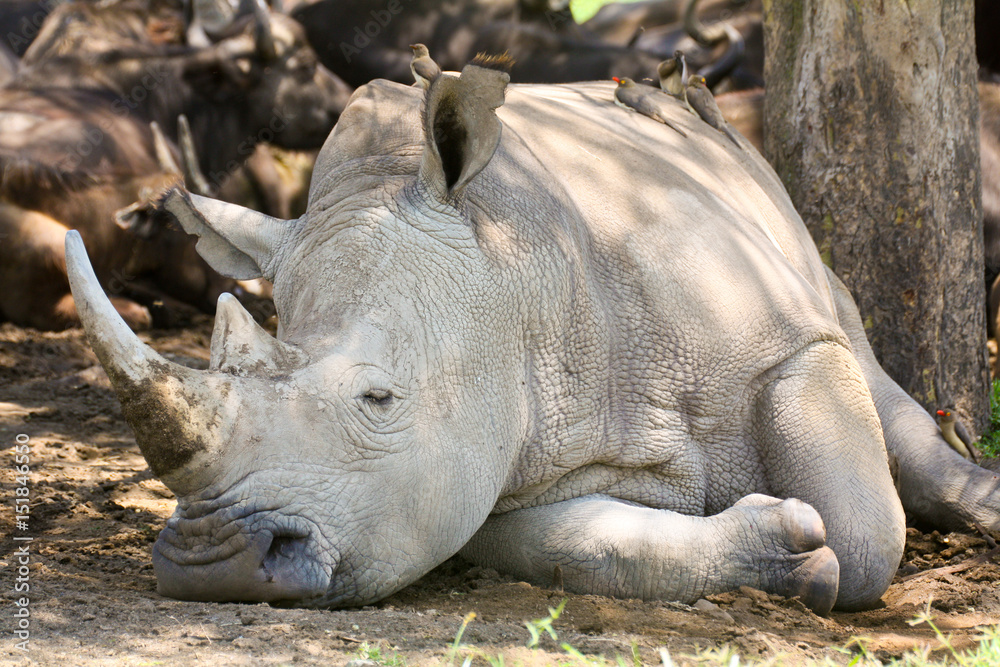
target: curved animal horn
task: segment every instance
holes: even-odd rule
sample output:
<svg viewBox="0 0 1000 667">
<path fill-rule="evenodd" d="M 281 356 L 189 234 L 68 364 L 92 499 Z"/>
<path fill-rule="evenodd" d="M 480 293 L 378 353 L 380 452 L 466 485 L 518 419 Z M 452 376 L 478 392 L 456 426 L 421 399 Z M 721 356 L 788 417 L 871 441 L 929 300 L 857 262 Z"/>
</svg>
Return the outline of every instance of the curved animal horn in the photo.
<svg viewBox="0 0 1000 667">
<path fill-rule="evenodd" d="M 697 74 L 705 79 L 706 86 L 712 89 L 717 85 L 743 62 L 745 53 L 745 41 L 741 33 L 729 23 L 722 23 L 721 28 L 729 44 L 725 53 L 717 60 L 700 69 Z"/>
<path fill-rule="evenodd" d="M 153 138 L 154 150 L 159 166 L 165 173 L 177 175 L 182 175 L 181 169 L 174 158 L 167 139 L 159 125 L 156 121 L 151 121 L 149 125 Z"/>
<path fill-rule="evenodd" d="M 729 23 L 724 21 L 708 27 L 701 23 L 696 14 L 697 7 L 699 0 L 688 0 L 685 10 L 683 20 L 685 32 L 703 47 L 710 48 L 727 39 L 729 46 L 725 54 L 715 62 L 704 67 L 696 73 L 706 79 L 707 86 L 711 89 L 736 68 L 743 60 L 745 52 L 745 41 L 741 33 Z"/>
<path fill-rule="evenodd" d="M 115 311 L 96 278 L 81 237 L 75 230 L 66 233 L 65 250 L 67 270 L 78 314 L 84 325 L 90 343 L 116 391 L 125 417 L 135 433 L 137 444 L 154 474 L 179 495 L 185 495 L 211 483 L 213 475 L 212 464 L 218 457 L 219 443 L 224 442 L 227 434 L 221 432 L 227 420 L 220 419 L 220 402 L 235 396 L 232 385 L 236 378 L 193 370 L 167 360 L 139 340 Z"/>
<path fill-rule="evenodd" d="M 697 6 L 700 0 L 688 0 L 684 13 L 683 20 L 685 32 L 702 46 L 707 48 L 715 45 L 727 38 L 732 42 L 733 36 L 727 27 L 732 28 L 729 24 L 723 21 L 707 27 L 697 18 Z"/>
<path fill-rule="evenodd" d="M 224 293 L 218 299 L 215 325 L 211 342 L 211 355 L 210 368 L 234 375 L 256 374 L 272 371 L 285 371 L 303 365 L 308 361 L 307 355 L 298 348 L 275 338 L 260 326 L 232 294 Z"/>
<path fill-rule="evenodd" d="M 178 135 L 184 168 L 183 172 L 186 184 L 189 191 L 199 195 L 210 196 L 212 192 L 212 188 L 200 167 L 188 118 L 185 114 L 179 114 L 178 119 Z"/>
<path fill-rule="evenodd" d="M 697 6 L 700 0 L 688 0 L 684 10 L 683 23 L 685 32 L 694 39 L 702 46 L 707 47 L 711 47 L 715 42 L 712 38 L 718 38 L 717 34 L 708 35 L 704 26 L 697 17 Z"/>
<path fill-rule="evenodd" d="M 269 11 L 261 0 L 255 0 L 253 6 L 253 10 L 255 22 L 255 38 L 257 54 L 265 62 L 273 60 L 277 58 L 277 51 L 273 35 Z"/>
</svg>

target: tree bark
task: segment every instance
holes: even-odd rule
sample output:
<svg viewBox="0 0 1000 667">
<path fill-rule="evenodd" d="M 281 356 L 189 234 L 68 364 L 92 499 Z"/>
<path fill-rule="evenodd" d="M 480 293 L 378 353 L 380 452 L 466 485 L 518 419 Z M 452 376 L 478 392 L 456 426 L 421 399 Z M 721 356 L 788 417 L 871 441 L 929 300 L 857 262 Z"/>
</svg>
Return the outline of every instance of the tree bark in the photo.
<svg viewBox="0 0 1000 667">
<path fill-rule="evenodd" d="M 951 406 L 977 434 L 987 425 L 989 378 L 985 331 L 981 194 L 973 3 L 967 0 L 765 0 L 765 153 L 783 181 L 827 263 L 848 285 L 858 304 L 873 350 L 888 374 L 929 411 Z"/>
</svg>

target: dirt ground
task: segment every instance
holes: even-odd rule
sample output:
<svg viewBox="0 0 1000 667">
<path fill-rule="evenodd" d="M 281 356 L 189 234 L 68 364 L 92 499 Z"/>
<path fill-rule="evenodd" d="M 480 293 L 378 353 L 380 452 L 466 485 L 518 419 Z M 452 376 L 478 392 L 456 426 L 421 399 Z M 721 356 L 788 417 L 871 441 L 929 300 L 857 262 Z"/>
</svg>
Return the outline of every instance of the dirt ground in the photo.
<svg viewBox="0 0 1000 667">
<path fill-rule="evenodd" d="M 543 617 L 565 597 L 569 600 L 554 626 L 559 638 L 587 655 L 631 656 L 634 645 L 643 664 L 660 664 L 659 648 L 665 646 L 678 664 L 691 663 L 682 657 L 708 648 L 728 646 L 751 660 L 783 655 L 787 665 L 827 657 L 846 665 L 853 657 L 842 649 L 858 637 L 871 655 L 884 660 L 921 645 L 941 650 L 930 627 L 907 625 L 929 602 L 938 627 L 952 634 L 954 647 L 972 647 L 982 626 L 1000 623 L 1000 570 L 987 539 L 974 535 L 926 533 L 911 527 L 902 567 L 878 610 L 819 618 L 798 603 L 749 589 L 718 596 L 696 606 L 567 594 L 522 583 L 454 559 L 411 586 L 374 606 L 344 611 L 280 609 L 264 605 L 186 603 L 158 596 L 151 561 L 151 546 L 174 505 L 172 494 L 147 470 L 105 377 L 81 332 L 42 333 L 0 325 L 0 438 L 3 454 L 0 573 L 0 664 L 145 665 L 235 665 L 306 664 L 343 665 L 356 658 L 364 642 L 391 656 L 395 650 L 411 665 L 448 660 L 448 651 L 466 614 L 476 612 L 461 641 L 487 655 L 504 654 L 507 663 L 546 664 L 565 656 L 557 643 L 544 636 L 539 650 L 523 648 L 530 636 L 523 622 Z M 192 328 L 142 335 L 160 352 L 187 366 L 206 367 L 212 322 L 207 317 Z M 29 437 L 31 467 L 27 529 L 16 527 L 17 480 L 14 447 L 20 433 Z M 28 652 L 18 647 L 18 598 L 28 597 Z M 27 546 L 29 592 L 14 594 L 21 559 L 16 550 Z"/>
</svg>

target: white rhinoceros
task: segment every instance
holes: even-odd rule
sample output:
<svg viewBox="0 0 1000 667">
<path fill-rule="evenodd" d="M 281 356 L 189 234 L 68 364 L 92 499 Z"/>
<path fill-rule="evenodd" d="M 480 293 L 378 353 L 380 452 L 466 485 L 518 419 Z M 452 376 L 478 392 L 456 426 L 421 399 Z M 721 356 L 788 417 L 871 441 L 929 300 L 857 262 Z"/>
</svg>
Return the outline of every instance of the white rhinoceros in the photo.
<svg viewBox="0 0 1000 667">
<path fill-rule="evenodd" d="M 198 249 L 217 271 L 238 279 L 271 278 L 281 324 L 277 339 L 269 337 L 228 294 L 220 298 L 208 372 L 173 365 L 138 341 L 114 312 L 91 275 L 80 238 L 69 233 L 66 252 L 79 313 L 153 471 L 178 495 L 178 505 L 153 549 L 160 593 L 190 600 L 280 601 L 309 607 L 370 604 L 413 581 L 455 553 L 527 580 L 548 583 L 558 565 L 569 591 L 686 601 L 744 585 L 802 599 L 818 612 L 872 606 L 887 589 L 903 551 L 905 509 L 943 528 L 979 523 L 1000 529 L 998 479 L 949 449 L 931 418 L 876 365 L 849 292 L 828 272 L 779 181 L 759 155 L 741 150 L 664 94 L 656 103 L 686 135 L 614 103 L 612 83 L 510 86 L 504 73 L 469 65 L 460 77 L 444 75 L 427 91 L 377 80 L 357 91 L 319 156 L 305 216 L 281 221 L 239 207 L 172 190 L 163 206 L 200 239 Z M 886 449 L 898 461 L 900 494 L 895 489 Z"/>
</svg>

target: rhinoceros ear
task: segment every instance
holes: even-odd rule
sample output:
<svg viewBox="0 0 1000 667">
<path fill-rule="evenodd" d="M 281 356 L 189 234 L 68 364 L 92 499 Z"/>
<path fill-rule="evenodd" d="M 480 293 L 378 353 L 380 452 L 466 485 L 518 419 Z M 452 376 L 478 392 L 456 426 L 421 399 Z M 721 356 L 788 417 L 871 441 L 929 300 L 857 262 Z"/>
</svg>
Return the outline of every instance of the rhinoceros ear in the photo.
<svg viewBox="0 0 1000 667">
<path fill-rule="evenodd" d="M 468 64 L 463 70 L 460 77 L 442 75 L 433 81 L 426 94 L 423 120 L 425 139 L 425 148 L 420 169 L 420 178 L 429 186 L 436 197 L 444 201 L 459 191 L 486 166 L 494 154 L 500 139 L 502 125 L 494 111 L 503 104 L 506 85 L 510 76 L 505 72 Z"/>
<path fill-rule="evenodd" d="M 247 280 L 262 277 L 273 280 L 275 271 L 274 260 L 279 249 L 294 233 L 298 220 L 281 220 L 244 207 L 197 195 L 193 195 L 180 188 L 171 188 L 161 198 L 158 205 L 175 217 L 187 233 L 200 237 L 195 249 L 220 274 L 240 280 Z"/>
</svg>

